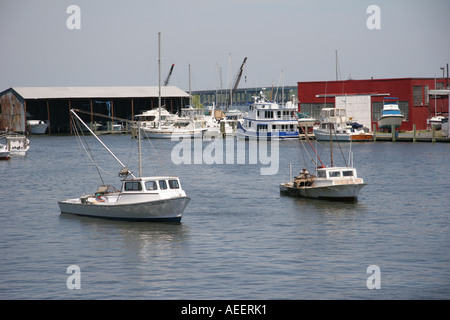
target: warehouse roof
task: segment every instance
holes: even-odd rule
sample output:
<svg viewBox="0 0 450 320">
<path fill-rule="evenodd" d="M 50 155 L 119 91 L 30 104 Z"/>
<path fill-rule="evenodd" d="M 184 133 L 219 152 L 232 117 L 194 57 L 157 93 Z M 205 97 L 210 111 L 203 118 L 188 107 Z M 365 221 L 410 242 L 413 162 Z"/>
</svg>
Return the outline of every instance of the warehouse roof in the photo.
<svg viewBox="0 0 450 320">
<path fill-rule="evenodd" d="M 140 98 L 159 97 L 158 86 L 120 86 L 118 87 L 13 87 L 5 91 L 13 90 L 24 99 L 56 99 L 79 98 Z M 161 87 L 161 97 L 189 97 L 189 94 L 175 86 L 167 86 L 165 87 Z"/>
</svg>

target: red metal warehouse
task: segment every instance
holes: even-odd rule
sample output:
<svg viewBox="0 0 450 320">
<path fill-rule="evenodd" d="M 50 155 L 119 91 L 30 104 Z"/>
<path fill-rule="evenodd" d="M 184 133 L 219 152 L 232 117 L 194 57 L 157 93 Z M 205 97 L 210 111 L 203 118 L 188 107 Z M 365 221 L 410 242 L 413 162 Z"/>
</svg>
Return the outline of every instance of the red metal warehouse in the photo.
<svg viewBox="0 0 450 320">
<path fill-rule="evenodd" d="M 391 79 L 377 79 L 355 80 L 331 81 L 298 82 L 299 112 L 309 113 L 313 117 L 318 118 L 320 111 L 323 107 L 337 107 L 345 103 L 347 107 L 351 104 L 356 113 L 356 121 L 366 118 L 366 124 L 372 129 L 380 114 L 383 104 L 383 97 L 395 97 L 399 99 L 399 106 L 405 118 L 399 130 L 412 130 L 415 123 L 417 130 L 425 130 L 428 126 L 427 120 L 434 115 L 448 116 L 449 108 L 448 96 L 438 96 L 430 95 L 429 91 L 435 89 L 442 89 L 448 86 L 447 79 L 443 78 L 438 79 L 432 78 L 395 78 Z"/>
</svg>

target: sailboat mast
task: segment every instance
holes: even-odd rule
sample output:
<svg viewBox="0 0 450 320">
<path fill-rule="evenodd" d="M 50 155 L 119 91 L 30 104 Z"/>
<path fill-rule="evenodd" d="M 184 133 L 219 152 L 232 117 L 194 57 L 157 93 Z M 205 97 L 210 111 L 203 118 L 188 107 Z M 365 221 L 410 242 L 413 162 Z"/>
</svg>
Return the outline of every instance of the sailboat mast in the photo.
<svg viewBox="0 0 450 320">
<path fill-rule="evenodd" d="M 159 76 L 158 85 L 158 97 L 159 115 L 158 128 L 161 128 L 161 55 L 160 44 L 161 32 L 159 32 L 158 35 L 158 72 Z"/>
</svg>

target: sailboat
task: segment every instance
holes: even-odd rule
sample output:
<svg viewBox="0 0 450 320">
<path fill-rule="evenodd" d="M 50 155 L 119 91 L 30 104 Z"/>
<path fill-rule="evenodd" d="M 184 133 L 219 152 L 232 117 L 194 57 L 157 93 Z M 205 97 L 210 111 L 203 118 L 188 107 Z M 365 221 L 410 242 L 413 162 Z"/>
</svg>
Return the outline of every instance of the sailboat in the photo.
<svg viewBox="0 0 450 320">
<path fill-rule="evenodd" d="M 317 175 L 310 174 L 306 169 L 303 169 L 298 176 L 296 176 L 288 182 L 280 184 L 280 192 L 291 195 L 310 198 L 351 201 L 357 200 L 358 195 L 360 191 L 366 184 L 363 179 L 358 177 L 356 169 L 351 166 L 341 167 L 335 167 L 333 162 L 332 139 L 331 128 L 330 130 L 330 142 L 331 164 L 330 168 L 325 166 L 312 145 L 308 137 L 307 139 L 311 147 L 314 151 L 318 160 L 316 163 L 317 167 Z"/>
</svg>

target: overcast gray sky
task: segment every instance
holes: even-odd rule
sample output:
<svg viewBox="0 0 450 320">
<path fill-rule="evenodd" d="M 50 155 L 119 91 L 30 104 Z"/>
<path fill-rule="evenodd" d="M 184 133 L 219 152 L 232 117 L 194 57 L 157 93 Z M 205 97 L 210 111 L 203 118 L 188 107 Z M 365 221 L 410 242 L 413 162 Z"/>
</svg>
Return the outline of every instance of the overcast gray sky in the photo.
<svg viewBox="0 0 450 320">
<path fill-rule="evenodd" d="M 162 80 L 166 77 L 171 64 L 176 64 L 170 83 L 187 91 L 189 87 L 188 65 L 191 65 L 191 90 L 215 89 L 220 86 L 220 68 L 223 88 L 228 88 L 244 58 L 249 57 L 239 87 L 277 86 L 282 84 L 281 75 L 284 69 L 284 85 L 296 85 L 297 81 L 335 80 L 335 50 L 338 50 L 340 78 L 345 80 L 351 75 L 355 79 L 403 77 L 442 77 L 440 68 L 450 62 L 450 0 L 351 0 L 309 0 L 139 0 L 117 1 L 95 0 L 0 0 L 0 91 L 16 86 L 123 86 L 158 85 L 157 64 L 157 33 L 162 32 Z M 69 29 L 66 22 L 73 14 L 65 12 L 71 4 L 80 7 L 80 29 Z M 372 19 L 374 12 L 366 13 L 369 5 L 377 5 L 380 9 L 379 29 L 369 29 L 366 21 Z"/>
</svg>

